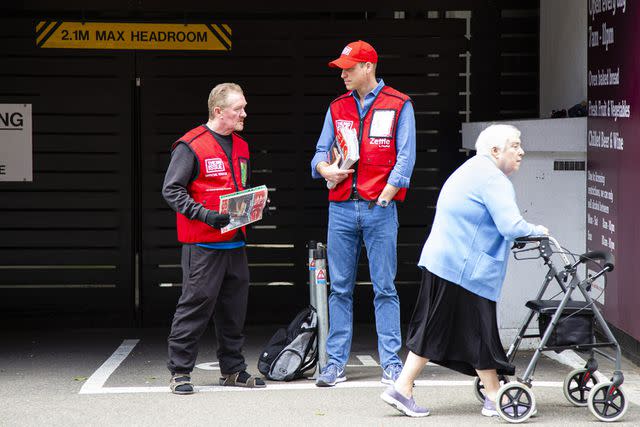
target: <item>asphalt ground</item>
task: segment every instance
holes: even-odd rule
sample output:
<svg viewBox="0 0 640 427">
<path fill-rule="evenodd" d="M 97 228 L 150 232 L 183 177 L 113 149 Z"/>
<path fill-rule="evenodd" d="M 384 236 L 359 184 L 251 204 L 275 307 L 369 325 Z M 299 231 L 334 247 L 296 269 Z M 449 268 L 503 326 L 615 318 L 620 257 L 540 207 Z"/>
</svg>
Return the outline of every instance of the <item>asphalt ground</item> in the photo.
<svg viewBox="0 0 640 427">
<path fill-rule="evenodd" d="M 166 329 L 137 329 L 19 330 L 0 332 L 0 426 L 103 426 L 120 425 L 153 426 L 172 425 L 269 426 L 332 425 L 368 426 L 415 425 L 508 425 L 504 420 L 480 416 L 481 404 L 474 395 L 471 378 L 434 365 L 426 367 L 416 383 L 415 396 L 417 402 L 431 409 L 430 417 L 413 419 L 401 415 L 378 397 L 385 387 L 380 381 L 374 325 L 357 325 L 347 371 L 347 381 L 332 388 L 316 388 L 312 380 L 304 379 L 288 383 L 268 382 L 267 389 L 251 390 L 218 386 L 219 371 L 215 361 L 215 335 L 210 329 L 203 338 L 197 366 L 192 376 L 199 392 L 188 396 L 172 395 L 168 388 L 169 373 L 166 369 Z M 533 390 L 539 414 L 525 423 L 536 426 L 593 425 L 601 423 L 586 408 L 573 407 L 562 393 L 562 381 L 573 368 L 567 364 L 581 365 L 576 353 L 564 352 L 560 355 L 543 356 L 536 367 Z M 640 368 L 625 359 L 622 364 L 626 383 L 622 386 L 629 403 L 627 414 L 616 425 L 640 425 Z M 277 326 L 248 327 L 245 354 L 251 372 L 257 373 L 257 357 Z M 529 351 L 520 351 L 516 358 L 517 374 L 522 375 L 533 353 Z M 604 358 L 599 358 L 601 374 L 610 377 L 613 365 Z"/>
</svg>

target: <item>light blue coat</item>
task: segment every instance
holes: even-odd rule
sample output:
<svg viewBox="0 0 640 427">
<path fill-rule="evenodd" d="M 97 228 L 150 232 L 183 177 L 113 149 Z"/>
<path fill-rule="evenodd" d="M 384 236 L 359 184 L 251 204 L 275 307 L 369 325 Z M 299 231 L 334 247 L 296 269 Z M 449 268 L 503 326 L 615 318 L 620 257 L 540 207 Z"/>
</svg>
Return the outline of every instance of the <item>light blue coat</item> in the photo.
<svg viewBox="0 0 640 427">
<path fill-rule="evenodd" d="M 423 248 L 418 265 L 424 267 L 437 276 L 459 285 L 473 293 L 494 301 L 499 297 L 506 270 L 511 243 L 515 238 L 535 234 L 540 234 L 542 230 L 524 220 L 516 203 L 515 193 L 512 183 L 488 156 L 476 155 L 459 167 L 447 180 L 441 190 L 437 204 L 435 217 L 430 234 Z"/>
</svg>

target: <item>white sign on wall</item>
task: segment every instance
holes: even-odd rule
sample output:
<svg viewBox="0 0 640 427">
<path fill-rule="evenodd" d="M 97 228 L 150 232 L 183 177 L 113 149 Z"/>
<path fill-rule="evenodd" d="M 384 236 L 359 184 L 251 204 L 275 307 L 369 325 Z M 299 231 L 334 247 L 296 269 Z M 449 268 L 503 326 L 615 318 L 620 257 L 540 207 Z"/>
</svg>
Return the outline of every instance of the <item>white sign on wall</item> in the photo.
<svg viewBox="0 0 640 427">
<path fill-rule="evenodd" d="M 32 108 L 31 104 L 0 104 L 0 181 L 33 181 L 32 152 Z"/>
</svg>

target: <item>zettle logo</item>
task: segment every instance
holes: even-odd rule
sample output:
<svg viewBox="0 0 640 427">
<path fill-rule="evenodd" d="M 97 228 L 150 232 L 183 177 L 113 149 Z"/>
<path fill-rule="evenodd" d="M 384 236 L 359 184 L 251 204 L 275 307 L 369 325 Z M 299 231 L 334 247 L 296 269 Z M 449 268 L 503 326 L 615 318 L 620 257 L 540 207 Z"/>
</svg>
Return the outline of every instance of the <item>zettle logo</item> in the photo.
<svg viewBox="0 0 640 427">
<path fill-rule="evenodd" d="M 380 148 L 390 148 L 390 139 L 384 138 L 371 138 L 368 143 L 372 145 L 376 145 Z"/>
</svg>

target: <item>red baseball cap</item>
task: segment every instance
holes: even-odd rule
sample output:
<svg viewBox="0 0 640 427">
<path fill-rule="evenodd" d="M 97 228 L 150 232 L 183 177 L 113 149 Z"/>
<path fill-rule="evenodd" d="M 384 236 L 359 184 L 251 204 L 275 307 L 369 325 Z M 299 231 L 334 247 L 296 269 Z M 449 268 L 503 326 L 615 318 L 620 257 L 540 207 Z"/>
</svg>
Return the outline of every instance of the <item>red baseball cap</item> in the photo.
<svg viewBox="0 0 640 427">
<path fill-rule="evenodd" d="M 374 48 L 368 43 L 361 40 L 350 43 L 344 48 L 339 58 L 328 63 L 329 67 L 345 69 L 350 68 L 358 63 L 365 62 L 378 63 L 378 55 Z"/>
</svg>

